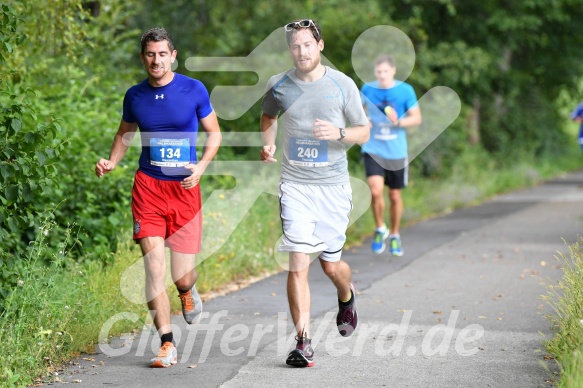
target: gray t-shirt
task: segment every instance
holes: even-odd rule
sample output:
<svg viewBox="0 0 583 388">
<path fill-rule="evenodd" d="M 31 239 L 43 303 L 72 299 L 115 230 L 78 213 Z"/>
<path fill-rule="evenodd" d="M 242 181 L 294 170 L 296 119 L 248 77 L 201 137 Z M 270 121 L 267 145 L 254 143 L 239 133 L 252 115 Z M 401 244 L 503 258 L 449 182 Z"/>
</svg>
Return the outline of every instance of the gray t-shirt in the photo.
<svg viewBox="0 0 583 388">
<path fill-rule="evenodd" d="M 319 140 L 313 136 L 313 124 L 316 119 L 325 120 L 340 128 L 346 127 L 346 119 L 352 127 L 366 125 L 368 121 L 361 102 L 359 91 L 353 80 L 342 73 L 326 66 L 326 74 L 320 79 L 313 82 L 304 82 L 295 77 L 295 68 L 274 76 L 268 82 L 262 104 L 263 112 L 272 117 L 279 116 L 279 124 L 284 130 L 282 171 L 281 180 L 304 184 L 327 185 L 340 185 L 349 183 L 345 143 L 335 140 L 331 141 Z"/>
</svg>

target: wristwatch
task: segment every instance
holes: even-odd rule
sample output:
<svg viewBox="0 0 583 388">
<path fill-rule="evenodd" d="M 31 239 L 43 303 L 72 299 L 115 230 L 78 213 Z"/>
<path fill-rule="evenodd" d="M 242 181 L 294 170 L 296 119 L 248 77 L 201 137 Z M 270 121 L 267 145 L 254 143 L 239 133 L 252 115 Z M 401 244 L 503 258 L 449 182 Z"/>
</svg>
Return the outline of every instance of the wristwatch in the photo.
<svg viewBox="0 0 583 388">
<path fill-rule="evenodd" d="M 339 128 L 340 134 L 340 138 L 338 140 L 340 141 L 345 138 L 346 134 L 346 132 L 344 128 Z"/>
</svg>

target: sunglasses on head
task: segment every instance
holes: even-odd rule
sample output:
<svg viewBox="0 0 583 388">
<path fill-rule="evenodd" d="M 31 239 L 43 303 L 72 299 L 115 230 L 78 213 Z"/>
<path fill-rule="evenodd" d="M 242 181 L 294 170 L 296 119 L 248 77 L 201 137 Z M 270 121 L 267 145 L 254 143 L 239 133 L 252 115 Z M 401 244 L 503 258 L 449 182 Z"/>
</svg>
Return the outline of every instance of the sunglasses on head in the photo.
<svg viewBox="0 0 583 388">
<path fill-rule="evenodd" d="M 290 32 L 294 29 L 301 28 L 309 28 L 314 27 L 314 29 L 318 36 L 320 35 L 320 32 L 318 28 L 315 24 L 313 20 L 309 19 L 305 19 L 301 20 L 292 22 L 289 23 L 284 26 L 286 32 Z"/>
</svg>

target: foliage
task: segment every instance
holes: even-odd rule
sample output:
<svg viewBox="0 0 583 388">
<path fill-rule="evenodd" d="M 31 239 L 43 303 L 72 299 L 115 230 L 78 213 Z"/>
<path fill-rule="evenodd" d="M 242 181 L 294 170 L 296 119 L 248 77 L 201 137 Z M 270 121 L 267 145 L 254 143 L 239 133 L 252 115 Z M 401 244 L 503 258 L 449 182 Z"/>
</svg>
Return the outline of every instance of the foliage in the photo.
<svg viewBox="0 0 583 388">
<path fill-rule="evenodd" d="M 115 249 L 117 232 L 123 225 L 128 225 L 129 193 L 133 176 L 125 164 L 108 179 L 99 182 L 93 173 L 93 167 L 100 157 L 105 157 L 118 123 L 122 97 L 126 87 L 136 79 L 136 69 L 120 65 L 137 56 L 137 50 L 130 40 L 137 32 L 126 27 L 127 21 L 135 11 L 135 4 L 103 1 L 97 15 L 90 14 L 82 1 L 52 1 L 46 12 L 42 12 L 47 3 L 41 1 L 15 2 L 9 9 L 13 16 L 4 20 L 20 21 L 18 27 L 12 28 L 17 35 L 11 40 L 25 42 L 21 47 L 11 46 L 13 50 L 7 60 L 12 76 L 6 79 L 3 89 L 2 144 L 6 158 L 1 161 L 3 207 L 0 222 L 4 224 L 1 250 L 18 254 L 24 250 L 38 228 L 38 215 L 50 208 L 58 229 L 63 232 L 67 224 L 75 222 L 80 231 L 78 244 L 74 247 L 75 257 L 86 260 L 109 259 Z M 55 250 L 58 242 L 56 234 L 46 243 Z M 136 150 L 132 149 L 129 156 L 135 155 Z M 0 282 L 0 293 L 5 289 Z"/>
<path fill-rule="evenodd" d="M 48 215 L 43 220 L 37 236 L 31 243 L 26 257 L 21 258 L 22 270 L 4 303 L 4 308 L 0 316 L 0 339 L 4 350 L 0 356 L 0 381 L 5 386 L 21 386 L 32 383 L 32 378 L 46 372 L 46 369 L 63 362 L 69 354 L 69 349 L 74 339 L 69 329 L 88 306 L 83 304 L 87 299 L 87 291 L 83 272 L 74 272 L 73 268 L 67 265 L 69 253 L 65 248 L 73 245 L 76 238 L 74 228 L 69 228 L 61 238 L 60 251 L 52 253 L 48 249 L 46 237 L 55 232 L 53 218 Z M 50 256 L 50 264 L 45 264 L 46 256 Z"/>
<path fill-rule="evenodd" d="M 562 279 L 555 284 L 546 284 L 547 294 L 542 297 L 553 310 L 553 314 L 546 315 L 552 326 L 554 336 L 546 344 L 546 348 L 555 358 L 561 369 L 561 375 L 557 387 L 573 387 L 580 386 L 583 381 L 583 323 L 581 315 L 583 308 L 583 240 L 569 246 L 569 255 L 561 254 L 556 258 L 563 268 L 564 275 Z"/>
<path fill-rule="evenodd" d="M 40 118 L 33 102 L 36 97 L 35 91 L 27 87 L 15 87 L 10 80 L 22 76 L 17 70 L 11 68 L 0 77 L 0 147 L 2 153 L 0 160 L 0 175 L 2 179 L 0 183 L 0 239 L 3 243 L 0 247 L 0 293 L 3 300 L 7 295 L 7 290 L 16 283 L 14 275 L 20 271 L 19 263 L 14 258 L 13 253 L 24 251 L 34 232 L 40 215 L 44 210 L 38 198 L 43 195 L 43 191 L 52 186 L 57 173 L 55 163 L 64 146 L 62 141 L 56 137 L 62 127 L 54 117 Z M 9 5 L 1 5 L 0 10 L 0 28 L 9 34 L 1 34 L 2 44 L 0 48 L 0 62 L 7 62 L 18 48 L 26 39 L 27 35 L 19 31 L 19 25 L 22 21 L 14 8 Z M 15 265 L 8 264 L 16 261 Z"/>
</svg>

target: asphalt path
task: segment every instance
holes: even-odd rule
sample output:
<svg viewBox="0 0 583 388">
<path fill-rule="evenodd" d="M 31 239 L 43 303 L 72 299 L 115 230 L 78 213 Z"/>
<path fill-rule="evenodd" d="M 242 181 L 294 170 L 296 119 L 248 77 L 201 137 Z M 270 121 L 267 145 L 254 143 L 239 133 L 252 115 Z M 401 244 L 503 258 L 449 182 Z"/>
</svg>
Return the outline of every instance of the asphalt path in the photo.
<svg viewBox="0 0 583 388">
<path fill-rule="evenodd" d="M 575 172 L 528 189 L 498 196 L 478 206 L 467 208 L 405 228 L 401 232 L 405 256 L 373 255 L 369 248 L 370 241 L 344 252 L 343 259 L 350 264 L 357 293 L 359 325 L 352 337 L 344 338 L 338 334 L 335 322 L 337 307 L 334 289 L 316 262 L 309 273 L 312 296 L 312 337 L 315 348 L 315 367 L 299 369 L 285 366 L 286 354 L 295 346 L 285 290 L 286 272 L 266 278 L 241 290 L 206 301 L 202 321 L 195 325 L 187 325 L 181 316 L 173 316 L 174 332 L 178 350 L 178 364 L 168 369 L 151 369 L 146 366 L 159 347 L 159 337 L 146 327 L 139 333 L 125 335 L 97 348 L 95 354 L 84 355 L 58 377 L 62 382 L 91 387 L 303 387 L 307 386 L 420 387 L 547 387 L 558 368 L 546 359 L 543 341 L 550 338 L 550 325 L 543 315 L 553 312 L 540 298 L 546 291 L 542 284 L 559 280 L 563 274 L 556 256 L 579 238 L 583 224 L 583 172 Z"/>
</svg>

